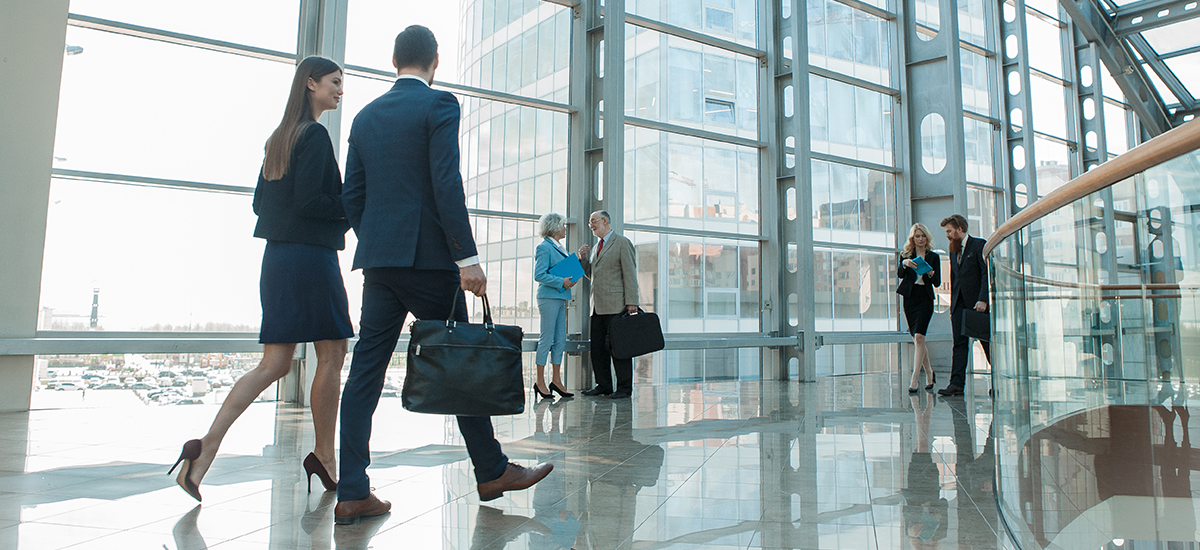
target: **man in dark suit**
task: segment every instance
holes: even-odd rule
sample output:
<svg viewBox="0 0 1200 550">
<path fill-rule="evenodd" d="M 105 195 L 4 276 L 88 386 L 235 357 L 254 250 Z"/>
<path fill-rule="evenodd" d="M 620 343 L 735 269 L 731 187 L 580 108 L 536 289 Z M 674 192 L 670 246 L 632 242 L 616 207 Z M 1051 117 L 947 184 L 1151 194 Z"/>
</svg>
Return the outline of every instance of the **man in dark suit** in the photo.
<svg viewBox="0 0 1200 550">
<path fill-rule="evenodd" d="M 978 312 L 987 312 L 989 300 L 989 286 L 986 260 L 983 255 L 986 240 L 968 236 L 968 222 L 962 215 L 954 214 L 942 220 L 940 225 L 944 228 L 950 244 L 951 282 L 951 318 L 953 337 L 953 353 L 951 375 L 948 386 L 937 393 L 944 396 L 961 396 L 964 392 L 966 367 L 970 349 L 970 338 L 962 334 L 963 313 L 969 307 Z M 990 364 L 990 353 L 989 342 L 981 340 L 980 343 Z"/>
<path fill-rule="evenodd" d="M 630 240 L 612 230 L 609 214 L 605 211 L 596 211 L 589 216 L 589 227 L 598 240 L 594 256 L 588 257 L 590 247 L 586 244 L 581 246 L 578 253 L 585 275 L 591 279 L 593 311 L 590 321 L 590 357 L 597 386 L 580 392 L 587 396 L 598 396 L 607 395 L 615 399 L 630 398 L 632 390 L 632 358 L 619 359 L 612 357 L 609 330 L 612 320 L 624 312 L 632 314 L 638 310 L 639 298 L 635 249 Z M 616 373 L 616 386 L 614 390 L 610 364 Z"/>
<path fill-rule="evenodd" d="M 451 93 L 430 89 L 438 62 L 436 38 L 428 28 L 413 25 L 396 37 L 393 62 L 399 76 L 392 89 L 366 106 L 355 119 L 350 133 L 343 198 L 347 218 L 359 239 L 352 268 L 363 269 L 364 287 L 359 339 L 341 401 L 341 461 L 335 524 L 353 524 L 360 518 L 386 514 L 392 505 L 371 494 L 366 469 L 370 462 L 369 442 L 373 415 L 380 398 L 386 371 L 408 313 L 419 319 L 448 319 L 453 308 L 456 321 L 468 321 L 463 290 L 483 296 L 487 279 L 481 268 L 469 221 L 459 166 L 459 104 Z M 480 501 L 496 499 L 505 491 L 525 489 L 544 478 L 554 466 L 546 463 L 529 469 L 508 461 L 494 435 L 490 417 L 456 417 L 474 468 Z"/>
</svg>

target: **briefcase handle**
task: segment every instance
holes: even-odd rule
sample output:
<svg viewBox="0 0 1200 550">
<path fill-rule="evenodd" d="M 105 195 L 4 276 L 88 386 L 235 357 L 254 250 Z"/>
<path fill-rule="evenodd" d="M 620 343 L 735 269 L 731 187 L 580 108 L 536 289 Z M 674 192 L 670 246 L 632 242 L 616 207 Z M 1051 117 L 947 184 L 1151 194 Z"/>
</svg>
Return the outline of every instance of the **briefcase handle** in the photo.
<svg viewBox="0 0 1200 550">
<path fill-rule="evenodd" d="M 627 309 L 626 309 L 619 314 L 620 317 L 624 317 L 634 315 L 630 313 L 629 313 Z M 637 314 L 644 314 L 645 312 L 639 305 L 637 308 Z"/>
<path fill-rule="evenodd" d="M 483 325 L 486 330 L 491 331 L 493 330 L 494 326 L 489 303 L 486 293 L 480 296 L 483 302 L 484 314 Z M 447 328 L 453 330 L 456 326 L 455 315 L 457 303 L 457 297 L 455 297 L 449 317 L 446 322 Z"/>
</svg>

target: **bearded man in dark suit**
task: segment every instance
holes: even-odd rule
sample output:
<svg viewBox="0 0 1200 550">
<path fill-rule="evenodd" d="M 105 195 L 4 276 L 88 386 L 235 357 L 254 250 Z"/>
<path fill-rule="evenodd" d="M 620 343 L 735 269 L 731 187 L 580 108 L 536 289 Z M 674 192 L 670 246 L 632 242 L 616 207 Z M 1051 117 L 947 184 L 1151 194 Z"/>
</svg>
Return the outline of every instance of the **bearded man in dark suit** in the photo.
<svg viewBox="0 0 1200 550">
<path fill-rule="evenodd" d="M 947 387 L 937 392 L 944 396 L 960 396 L 964 394 L 966 368 L 970 349 L 970 338 L 962 333 L 964 312 L 968 307 L 978 312 L 987 312 L 989 301 L 989 285 L 986 260 L 983 253 L 987 240 L 968 235 L 968 222 L 962 215 L 954 214 L 942 220 L 940 225 L 944 228 L 950 244 L 951 282 L 951 323 L 953 335 L 953 350 L 951 376 Z M 990 364 L 990 349 L 988 341 L 979 341 Z"/>
</svg>

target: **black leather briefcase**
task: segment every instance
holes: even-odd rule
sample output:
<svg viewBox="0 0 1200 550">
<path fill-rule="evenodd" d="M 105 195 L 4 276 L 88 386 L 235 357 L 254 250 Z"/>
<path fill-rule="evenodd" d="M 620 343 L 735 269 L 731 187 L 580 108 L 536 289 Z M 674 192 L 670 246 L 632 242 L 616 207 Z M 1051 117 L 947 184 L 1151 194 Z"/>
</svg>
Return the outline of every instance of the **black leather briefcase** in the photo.
<svg viewBox="0 0 1200 550">
<path fill-rule="evenodd" d="M 523 412 L 525 401 L 522 372 L 522 350 L 523 328 L 493 324 L 486 294 L 483 298 L 484 312 L 483 324 L 473 324 L 448 320 L 417 320 L 410 325 L 411 337 L 408 348 L 407 371 L 402 392 L 402 406 L 411 412 L 463 416 L 489 416 L 518 414 Z M 454 318 L 453 308 L 450 317 Z"/>
<path fill-rule="evenodd" d="M 975 338 L 984 341 L 990 340 L 990 312 L 980 312 L 973 309 L 964 309 L 961 330 L 961 335 L 971 338 Z"/>
<path fill-rule="evenodd" d="M 612 357 L 619 359 L 627 359 L 656 351 L 662 350 L 665 346 L 662 330 L 658 316 L 654 313 L 646 313 L 639 307 L 636 314 L 623 313 L 612 319 L 609 329 Z"/>
</svg>

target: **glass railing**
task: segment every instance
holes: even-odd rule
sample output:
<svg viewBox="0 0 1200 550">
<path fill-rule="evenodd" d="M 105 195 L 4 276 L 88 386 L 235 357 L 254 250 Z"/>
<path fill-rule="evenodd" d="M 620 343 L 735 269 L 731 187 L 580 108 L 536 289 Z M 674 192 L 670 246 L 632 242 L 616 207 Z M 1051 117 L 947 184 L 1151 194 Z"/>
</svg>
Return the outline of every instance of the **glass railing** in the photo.
<svg viewBox="0 0 1200 550">
<path fill-rule="evenodd" d="M 998 503 L 1009 532 L 1021 548 L 1119 548 L 1131 541 L 1173 542 L 1192 549 L 1200 538 L 1200 506 L 1194 505 L 1190 471 L 1200 469 L 1200 450 L 1192 448 L 1190 416 L 1200 384 L 1200 275 L 1200 129 L 1194 121 L 1098 167 L 1028 207 L 990 238 L 992 278 L 992 352 L 995 404 Z"/>
</svg>

